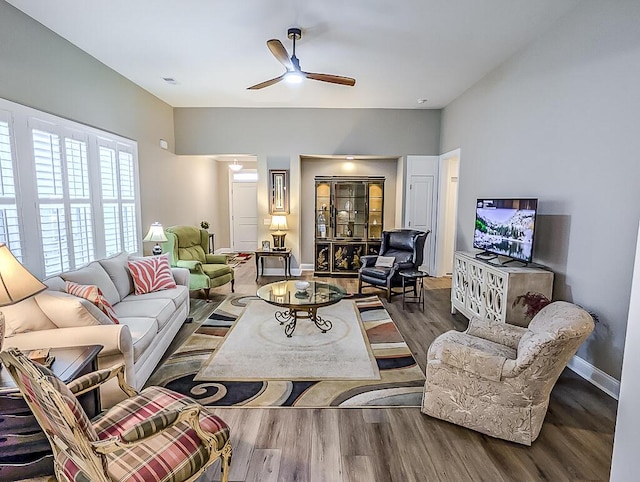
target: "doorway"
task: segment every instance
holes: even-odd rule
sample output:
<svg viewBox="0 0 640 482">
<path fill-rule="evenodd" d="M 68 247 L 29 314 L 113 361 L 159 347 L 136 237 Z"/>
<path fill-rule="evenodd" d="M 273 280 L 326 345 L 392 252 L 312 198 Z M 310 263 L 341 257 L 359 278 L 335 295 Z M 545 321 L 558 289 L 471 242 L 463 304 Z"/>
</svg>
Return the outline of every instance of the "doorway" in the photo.
<svg viewBox="0 0 640 482">
<path fill-rule="evenodd" d="M 231 245 L 234 252 L 251 251 L 257 250 L 257 170 L 242 170 L 244 171 L 230 173 L 231 177 L 230 182 L 230 215 Z"/>
</svg>

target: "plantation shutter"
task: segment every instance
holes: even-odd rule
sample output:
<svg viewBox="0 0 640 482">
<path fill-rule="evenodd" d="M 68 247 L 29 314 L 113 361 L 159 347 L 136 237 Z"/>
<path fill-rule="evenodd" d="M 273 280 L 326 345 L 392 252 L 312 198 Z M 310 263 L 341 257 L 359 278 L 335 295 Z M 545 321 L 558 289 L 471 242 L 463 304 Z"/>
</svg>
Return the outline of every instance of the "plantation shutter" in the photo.
<svg viewBox="0 0 640 482">
<path fill-rule="evenodd" d="M 0 110 L 0 242 L 4 242 L 18 260 L 22 262 L 22 246 L 20 238 L 19 221 L 16 200 L 16 186 L 14 170 L 14 153 L 10 120 L 11 118 L 9 112 Z"/>
</svg>

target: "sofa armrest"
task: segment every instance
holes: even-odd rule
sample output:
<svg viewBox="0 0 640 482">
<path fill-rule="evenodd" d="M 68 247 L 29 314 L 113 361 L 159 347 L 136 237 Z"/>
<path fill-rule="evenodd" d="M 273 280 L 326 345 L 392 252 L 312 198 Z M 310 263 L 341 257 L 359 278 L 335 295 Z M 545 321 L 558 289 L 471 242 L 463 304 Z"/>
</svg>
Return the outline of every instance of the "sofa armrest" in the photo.
<svg viewBox="0 0 640 482">
<path fill-rule="evenodd" d="M 41 348 L 60 348 L 72 346 L 91 345 L 103 345 L 102 349 L 97 358 L 107 358 L 119 360 L 120 363 L 124 363 L 128 378 L 134 375 L 133 348 L 131 333 L 128 326 L 120 324 L 111 325 L 99 325 L 41 330 L 18 334 L 6 339 L 4 344 L 8 347 L 13 346 L 23 351 Z"/>
<path fill-rule="evenodd" d="M 218 255 L 207 253 L 205 255 L 206 262 L 209 264 L 227 264 L 227 259 L 228 259 L 226 255 Z"/>
<path fill-rule="evenodd" d="M 517 349 L 521 337 L 528 331 L 527 328 L 511 325 L 498 321 L 474 317 L 470 319 L 468 327 L 466 331 L 467 334 L 481 338 L 510 347 L 510 348 Z"/>
<path fill-rule="evenodd" d="M 503 366 L 507 360 L 504 356 L 495 355 L 487 353 L 473 347 L 464 345 L 447 340 L 445 335 L 442 335 L 433 342 L 428 351 L 428 364 L 437 363 L 442 363 L 493 381 L 500 381 L 501 379 Z"/>
<path fill-rule="evenodd" d="M 178 285 L 189 286 L 189 269 L 180 267 L 173 267 L 171 269 L 174 279 Z"/>
</svg>

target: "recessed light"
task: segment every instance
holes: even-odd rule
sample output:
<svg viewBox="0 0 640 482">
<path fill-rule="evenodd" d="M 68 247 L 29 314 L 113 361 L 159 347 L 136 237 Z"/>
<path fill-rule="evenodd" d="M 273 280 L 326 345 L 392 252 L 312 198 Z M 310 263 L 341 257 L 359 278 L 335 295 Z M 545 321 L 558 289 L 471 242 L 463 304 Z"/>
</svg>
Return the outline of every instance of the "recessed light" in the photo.
<svg viewBox="0 0 640 482">
<path fill-rule="evenodd" d="M 353 160 L 354 158 L 354 156 L 346 156 L 346 159 L 349 160 Z"/>
<path fill-rule="evenodd" d="M 427 102 L 428 100 L 429 99 L 422 98 L 420 99 L 418 99 L 417 102 L 418 104 L 422 104 Z"/>
<path fill-rule="evenodd" d="M 177 80 L 171 77 L 163 77 L 163 80 L 168 83 L 173 85 L 177 85 Z"/>
</svg>

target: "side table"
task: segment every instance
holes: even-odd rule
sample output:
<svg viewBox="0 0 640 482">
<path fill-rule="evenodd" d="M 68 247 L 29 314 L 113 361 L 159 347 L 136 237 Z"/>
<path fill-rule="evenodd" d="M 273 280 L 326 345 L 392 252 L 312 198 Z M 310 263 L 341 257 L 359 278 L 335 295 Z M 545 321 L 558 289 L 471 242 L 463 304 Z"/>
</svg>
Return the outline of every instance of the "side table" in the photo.
<svg viewBox="0 0 640 482">
<path fill-rule="evenodd" d="M 401 270 L 399 273 L 402 279 L 402 288 L 403 310 L 405 309 L 405 303 L 417 303 L 422 309 L 424 312 L 424 293 L 423 278 L 430 276 L 426 272 L 415 269 Z M 407 281 L 410 283 L 409 288 L 413 287 L 415 295 L 413 296 L 406 296 Z"/>
<path fill-rule="evenodd" d="M 285 279 L 291 277 L 290 265 L 291 265 L 291 248 L 287 248 L 284 250 L 272 250 L 268 251 L 264 250 L 258 250 L 254 251 L 256 266 L 256 281 L 258 281 L 259 276 L 263 276 L 264 270 L 264 257 L 277 257 L 282 259 L 284 263 Z"/>
<path fill-rule="evenodd" d="M 0 480 L 16 480 L 51 475 L 53 474 L 53 458 L 50 445 L 47 439 L 16 386 L 13 379 L 4 366 L 0 365 L 0 435 Z M 50 368 L 53 373 L 64 382 L 67 383 L 87 373 L 97 370 L 97 356 L 103 347 L 99 345 L 50 349 L 50 354 L 55 358 Z M 99 390 L 94 390 L 79 397 L 78 399 L 90 419 L 100 412 Z"/>
</svg>

